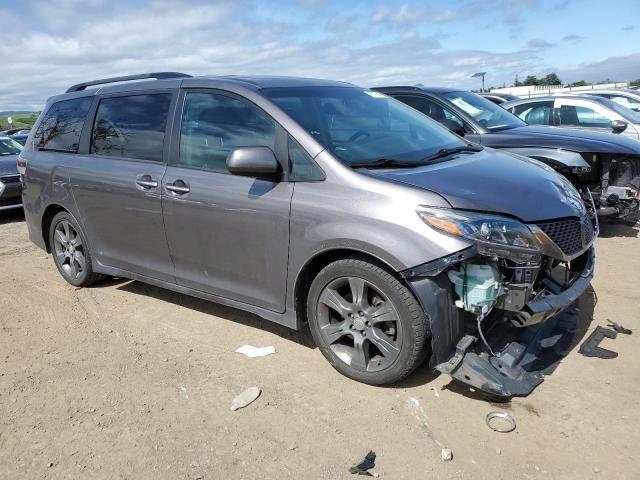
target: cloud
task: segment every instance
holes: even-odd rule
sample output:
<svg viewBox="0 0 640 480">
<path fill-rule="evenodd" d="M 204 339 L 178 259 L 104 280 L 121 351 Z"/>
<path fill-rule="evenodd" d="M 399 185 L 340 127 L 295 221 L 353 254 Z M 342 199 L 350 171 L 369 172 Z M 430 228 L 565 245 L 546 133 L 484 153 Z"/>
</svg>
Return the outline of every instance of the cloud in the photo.
<svg viewBox="0 0 640 480">
<path fill-rule="evenodd" d="M 327 23 L 325 28 L 328 32 L 337 33 L 344 33 L 349 31 L 354 28 L 354 24 L 358 19 L 361 16 L 357 14 L 353 14 L 349 15 L 337 15 L 331 18 Z"/>
<path fill-rule="evenodd" d="M 427 22 L 434 23 L 444 23 L 468 17 L 472 12 L 467 8 L 447 9 L 436 9 L 406 4 L 402 4 L 399 8 L 396 9 L 385 6 L 380 6 L 375 9 L 371 16 L 371 22 L 375 24 L 386 24 L 396 26 L 404 26 Z"/>
<path fill-rule="evenodd" d="M 469 77 L 476 71 L 487 71 L 487 85 L 510 83 L 516 75 L 556 70 L 562 79 L 591 77 L 634 78 L 639 74 L 631 72 L 639 60 L 635 57 L 613 57 L 601 63 L 579 65 L 573 72 L 564 62 L 564 71 L 554 67 L 545 56 L 554 51 L 550 42 L 533 38 L 525 48 L 511 47 L 506 43 L 499 48 L 484 48 L 472 23 L 487 24 L 487 17 L 475 17 L 482 9 L 467 9 L 476 0 L 460 0 L 456 7 L 433 9 L 407 3 L 403 6 L 359 6 L 357 10 L 349 10 L 341 4 L 327 0 L 290 0 L 279 3 L 277 8 L 249 0 L 222 1 L 190 0 L 53 0 L 45 2 L 25 0 L 24 13 L 0 11 L 5 35 L 13 41 L 0 43 L 0 57 L 12 59 L 2 65 L 2 87 L 0 91 L 0 110 L 40 108 L 49 96 L 61 93 L 72 84 L 93 79 L 153 71 L 182 71 L 194 75 L 236 74 L 241 75 L 291 75 L 346 80 L 365 86 L 418 83 L 477 89 L 477 80 Z M 482 3 L 491 12 L 500 11 L 506 0 L 487 0 Z M 522 6 L 513 6 L 509 13 L 511 21 L 524 18 Z M 563 41 L 578 41 L 577 35 L 566 35 Z M 538 0 L 525 0 L 525 6 L 537 4 Z M 447 48 L 453 38 L 460 47 Z M 440 33 L 448 25 L 448 36 Z M 502 26 L 505 35 L 510 27 Z"/>
<path fill-rule="evenodd" d="M 617 81 L 633 80 L 640 77 L 640 73 L 637 67 L 640 63 L 640 52 L 623 56 L 613 56 L 600 61 L 581 64 L 573 68 L 558 69 L 557 72 L 560 78 L 565 82 L 569 82 L 583 80 L 590 82 L 599 81 L 608 78 Z"/>
<path fill-rule="evenodd" d="M 575 42 L 579 41 L 584 40 L 584 37 L 580 35 L 575 34 L 571 34 L 563 37 L 561 40 L 565 42 Z"/>
<path fill-rule="evenodd" d="M 633 25 L 628 25 L 624 27 L 623 26 L 622 31 L 632 31 L 636 29 L 637 28 Z"/>
<path fill-rule="evenodd" d="M 527 46 L 530 49 L 537 50 L 541 50 L 555 47 L 557 45 L 554 43 L 552 43 L 542 39 L 533 39 L 528 41 Z"/>
</svg>

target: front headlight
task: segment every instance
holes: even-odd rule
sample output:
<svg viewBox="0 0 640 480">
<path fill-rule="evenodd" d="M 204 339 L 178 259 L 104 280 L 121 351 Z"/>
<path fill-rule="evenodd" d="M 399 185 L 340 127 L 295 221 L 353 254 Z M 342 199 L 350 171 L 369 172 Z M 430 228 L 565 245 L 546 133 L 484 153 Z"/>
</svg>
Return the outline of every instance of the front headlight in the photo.
<svg viewBox="0 0 640 480">
<path fill-rule="evenodd" d="M 477 245 L 479 253 L 491 256 L 502 256 L 525 262 L 535 260 L 531 257 L 542 254 L 541 246 L 529 228 L 521 222 L 504 217 L 488 214 L 470 212 L 452 209 L 420 206 L 415 211 L 426 224 L 435 229 L 453 236 L 465 238 L 473 242 Z"/>
</svg>

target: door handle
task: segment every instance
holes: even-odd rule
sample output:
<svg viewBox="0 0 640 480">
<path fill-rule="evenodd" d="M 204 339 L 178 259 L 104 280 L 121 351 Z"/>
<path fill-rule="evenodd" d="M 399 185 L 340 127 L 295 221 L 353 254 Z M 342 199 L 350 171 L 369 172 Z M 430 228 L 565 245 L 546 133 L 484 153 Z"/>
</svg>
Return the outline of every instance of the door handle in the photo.
<svg viewBox="0 0 640 480">
<path fill-rule="evenodd" d="M 141 175 L 136 178 L 136 184 L 144 189 L 150 189 L 157 188 L 158 184 L 158 182 L 152 179 L 153 178 L 149 175 Z"/>
<path fill-rule="evenodd" d="M 188 184 L 182 180 L 176 180 L 171 184 L 166 184 L 165 186 L 166 190 L 174 194 L 179 195 L 183 195 L 190 192 L 190 188 Z"/>
</svg>

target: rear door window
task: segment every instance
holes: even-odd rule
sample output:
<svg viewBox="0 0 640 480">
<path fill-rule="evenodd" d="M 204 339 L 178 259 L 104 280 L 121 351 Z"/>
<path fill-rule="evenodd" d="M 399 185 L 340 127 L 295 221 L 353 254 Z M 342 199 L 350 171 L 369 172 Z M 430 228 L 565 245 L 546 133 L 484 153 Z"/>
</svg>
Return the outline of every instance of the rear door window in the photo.
<svg viewBox="0 0 640 480">
<path fill-rule="evenodd" d="M 108 97 L 101 100 L 97 111 L 92 134 L 91 153 L 106 156 L 155 161 L 159 162 L 163 161 L 163 152 L 167 120 L 172 97 L 171 93 L 159 93 L 116 97 Z"/>
<path fill-rule="evenodd" d="M 38 126 L 34 140 L 35 147 L 41 150 L 50 150 L 66 152 L 77 153 L 81 134 L 84 123 L 92 102 L 92 97 L 75 98 L 54 103 L 49 109 Z"/>
</svg>

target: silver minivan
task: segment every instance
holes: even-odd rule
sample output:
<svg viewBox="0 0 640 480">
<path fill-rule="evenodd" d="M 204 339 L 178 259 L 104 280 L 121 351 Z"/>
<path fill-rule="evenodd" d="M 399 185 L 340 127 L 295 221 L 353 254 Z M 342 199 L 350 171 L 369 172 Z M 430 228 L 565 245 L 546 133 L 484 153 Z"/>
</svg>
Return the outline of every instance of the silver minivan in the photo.
<svg viewBox="0 0 640 480">
<path fill-rule="evenodd" d="M 590 218 L 592 210 L 568 181 L 537 161 L 471 144 L 413 109 L 381 93 L 341 82 L 285 77 L 197 77 L 167 72 L 99 80 L 75 85 L 64 94 L 49 99 L 17 162 L 23 181 L 23 201 L 30 239 L 51 254 L 61 276 L 73 286 L 88 286 L 105 276 L 125 277 L 242 309 L 295 329 L 308 325 L 318 348 L 339 372 L 370 385 L 398 382 L 424 362 L 458 380 L 498 396 L 526 394 L 542 381 L 542 373 L 522 364 L 523 352 L 543 343 L 544 325 L 552 322 L 587 289 L 593 274 L 595 228 Z"/>
</svg>

